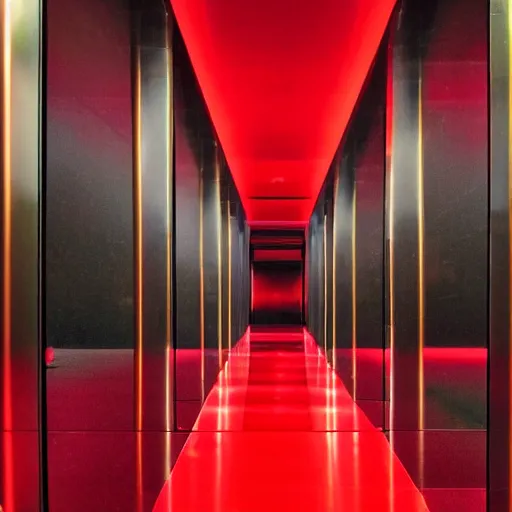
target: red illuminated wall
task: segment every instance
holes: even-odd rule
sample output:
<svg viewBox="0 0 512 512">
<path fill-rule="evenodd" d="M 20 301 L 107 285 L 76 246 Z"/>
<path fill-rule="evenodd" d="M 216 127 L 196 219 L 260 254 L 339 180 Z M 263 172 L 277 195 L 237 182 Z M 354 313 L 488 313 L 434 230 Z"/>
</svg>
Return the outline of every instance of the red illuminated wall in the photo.
<svg viewBox="0 0 512 512">
<path fill-rule="evenodd" d="M 302 263 L 298 261 L 254 261 L 252 268 L 252 322 L 260 324 L 270 324 L 279 323 L 290 324 L 301 323 L 303 303 L 302 270 Z"/>
</svg>

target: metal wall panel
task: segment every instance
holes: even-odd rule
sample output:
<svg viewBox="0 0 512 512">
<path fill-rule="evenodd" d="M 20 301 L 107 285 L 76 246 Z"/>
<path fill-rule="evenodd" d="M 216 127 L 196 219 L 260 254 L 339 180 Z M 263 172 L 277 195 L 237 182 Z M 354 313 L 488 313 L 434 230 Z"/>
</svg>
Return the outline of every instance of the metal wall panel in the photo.
<svg viewBox="0 0 512 512">
<path fill-rule="evenodd" d="M 243 281 L 241 272 L 248 268 L 246 261 L 249 256 L 248 245 L 243 246 L 248 236 L 244 212 L 211 121 L 180 33 L 176 29 L 173 35 L 175 119 L 176 240 L 176 327 L 177 369 L 176 397 L 178 404 L 178 416 L 187 417 L 187 421 L 178 420 L 178 428 L 191 428 L 202 402 L 211 388 L 225 359 L 226 349 L 239 338 L 234 339 L 233 332 L 245 331 L 247 318 L 240 309 L 248 302 L 233 302 L 234 279 L 240 281 L 240 297 L 248 296 L 248 283 Z M 233 250 L 234 240 L 238 245 L 238 252 Z M 238 319 L 243 320 L 243 327 L 234 320 Z M 241 269 L 235 278 L 235 268 Z"/>
<path fill-rule="evenodd" d="M 422 296 L 423 286 L 419 281 L 423 273 L 423 237 L 418 234 L 423 224 L 422 165 L 422 150 L 420 144 L 420 117 L 419 106 L 421 91 L 418 33 L 417 26 L 411 27 L 409 18 L 401 12 L 396 33 L 393 40 L 394 48 L 392 59 L 392 111 L 387 113 L 392 117 L 392 134 L 390 180 L 388 191 L 389 245 L 390 287 L 389 291 L 390 311 L 390 347 L 391 353 L 390 394 L 393 398 L 391 405 L 390 429 L 414 430 L 423 428 L 423 418 L 422 371 L 421 367 L 424 329 L 423 325 L 424 305 Z M 411 3 L 408 9 L 413 11 L 413 20 L 417 22 L 416 3 Z"/>
<path fill-rule="evenodd" d="M 336 284 L 334 297 L 335 321 L 335 367 L 354 398 L 361 401 L 360 405 L 376 424 L 382 425 L 384 390 L 383 384 L 384 354 L 383 307 L 384 209 L 384 146 L 386 53 L 383 45 L 377 56 L 330 171 L 334 174 L 334 216 L 335 262 L 333 269 Z"/>
<path fill-rule="evenodd" d="M 0 501 L 5 511 L 40 510 L 40 434 L 39 411 L 42 343 L 39 322 L 40 278 L 39 272 L 40 241 L 39 234 L 41 186 L 41 95 L 42 73 L 41 65 L 42 15 L 40 0 L 22 0 L 15 2 L 2 1 L 0 5 L 0 19 L 2 36 L 0 55 L 1 76 L 0 97 L 0 109 L 1 207 L 0 225 L 1 237 L 1 277 L 2 297 L 0 359 Z"/>
<path fill-rule="evenodd" d="M 94 1 L 89 4 L 87 16 L 83 17 L 83 5 L 78 1 L 48 0 L 47 149 L 47 207 L 46 276 L 48 284 L 46 292 L 48 323 L 48 344 L 57 348 L 72 349 L 113 348 L 133 349 L 133 278 L 132 149 L 130 15 L 126 0 Z"/>
<path fill-rule="evenodd" d="M 392 99 L 389 114 L 392 118 L 388 196 L 389 286 L 390 323 L 392 410 L 390 428 L 395 429 L 456 428 L 484 428 L 486 415 L 485 394 L 485 371 L 478 372 L 478 383 L 468 388 L 458 365 L 472 349 L 486 348 L 487 314 L 486 280 L 487 276 L 487 74 L 485 0 L 422 3 L 411 0 L 402 3 L 394 38 L 392 61 Z M 455 358 L 441 377 L 435 348 L 459 348 L 449 353 Z M 481 365 L 486 365 L 484 351 Z M 450 373 L 450 383 L 446 379 L 446 372 Z M 474 402 L 469 412 L 468 401 Z"/>
<path fill-rule="evenodd" d="M 489 396 L 488 493 L 488 511 L 495 512 L 512 509 L 511 468 L 512 455 L 511 430 L 511 374 L 512 318 L 510 313 L 512 305 L 511 288 L 512 278 L 510 264 L 512 255 L 511 246 L 512 213 L 511 208 L 511 128 L 511 93 L 510 66 L 512 50 L 510 38 L 512 12 L 510 2 L 503 0 L 491 0 L 490 5 L 490 187 L 490 327 L 489 350 Z"/>
<path fill-rule="evenodd" d="M 487 281 L 488 164 L 487 91 L 487 21 L 485 0 L 423 2 L 416 0 L 402 0 L 392 29 L 387 116 L 389 120 L 386 145 L 389 157 L 387 172 L 387 312 L 390 361 L 388 387 L 390 406 L 388 427 L 393 448 L 416 483 L 422 489 L 458 487 L 462 496 L 467 488 L 485 487 L 486 359 L 488 312 Z M 434 444 L 448 443 L 450 460 L 466 469 L 459 481 L 451 474 L 443 478 L 427 470 L 436 456 Z M 470 444 L 472 448 L 470 460 L 467 448 Z"/>
<path fill-rule="evenodd" d="M 161 3 L 152 4 L 145 2 L 144 7 L 132 12 L 135 36 L 133 51 L 134 55 L 134 85 L 133 89 L 134 115 L 134 209 L 135 231 L 135 306 L 136 328 L 135 359 L 135 417 L 137 430 L 171 431 L 174 427 L 173 388 L 174 352 L 173 348 L 172 301 L 172 256 L 173 234 L 172 230 L 173 190 L 173 143 L 172 20 Z"/>
<path fill-rule="evenodd" d="M 134 380 L 133 351 L 134 347 L 133 212 L 131 30 L 130 12 L 123 0 L 95 1 L 88 3 L 88 16 L 83 18 L 82 3 L 75 1 L 48 0 L 47 132 L 46 219 L 46 325 L 48 345 L 55 347 L 55 366 L 47 374 L 48 428 L 52 431 L 132 430 L 134 425 Z M 109 396 L 104 395 L 106 386 L 110 389 Z"/>
</svg>

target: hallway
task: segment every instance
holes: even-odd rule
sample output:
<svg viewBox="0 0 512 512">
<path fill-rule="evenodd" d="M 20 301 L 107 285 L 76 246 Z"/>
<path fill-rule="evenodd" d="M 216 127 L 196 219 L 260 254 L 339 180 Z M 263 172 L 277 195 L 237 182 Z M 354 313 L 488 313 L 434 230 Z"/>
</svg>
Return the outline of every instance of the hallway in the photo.
<svg viewBox="0 0 512 512">
<path fill-rule="evenodd" d="M 0 139 L 0 512 L 512 512 L 512 151 L 512 1 L 497 0 L 258 0 L 0 0 L 0 23 L 3 28 Z"/>
<path fill-rule="evenodd" d="M 183 512 L 195 510 L 203 512 L 315 511 L 428 511 L 423 497 L 390 447 L 384 434 L 375 428 L 351 398 L 340 379 L 328 365 L 324 356 L 311 336 L 300 328 L 278 329 L 253 328 L 249 330 L 235 348 L 208 397 L 178 460 L 155 505 L 154 512 Z"/>
</svg>

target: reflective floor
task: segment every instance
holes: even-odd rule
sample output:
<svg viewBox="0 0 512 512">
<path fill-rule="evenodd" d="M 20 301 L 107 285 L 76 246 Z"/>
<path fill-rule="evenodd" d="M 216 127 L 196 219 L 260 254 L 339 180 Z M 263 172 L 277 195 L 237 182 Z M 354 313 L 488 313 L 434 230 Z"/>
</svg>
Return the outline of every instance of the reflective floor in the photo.
<svg viewBox="0 0 512 512">
<path fill-rule="evenodd" d="M 48 372 L 48 419 L 49 497 L 52 512 L 179 511 L 223 512 L 290 511 L 377 511 L 483 512 L 485 508 L 485 430 L 457 428 L 465 422 L 464 415 L 449 419 L 445 411 L 457 411 L 451 403 L 442 409 L 438 394 L 429 395 L 428 410 L 444 412 L 430 415 L 444 430 L 393 432 L 392 447 L 381 429 L 384 404 L 378 402 L 383 366 L 374 352 L 358 353 L 360 388 L 367 398 L 355 404 L 345 386 L 351 379 L 338 367 L 342 380 L 330 368 L 314 341 L 300 329 L 254 329 L 236 345 L 217 381 L 201 382 L 201 364 L 209 365 L 209 359 L 195 350 L 178 351 L 176 380 L 178 432 L 133 432 L 133 351 L 56 351 L 56 366 Z M 481 354 L 464 352 L 425 354 L 431 385 L 456 387 L 445 392 L 451 400 L 470 389 L 486 363 Z M 30 480 L 19 465 L 14 481 L 19 500 L 26 500 Z M 213 375 L 217 362 L 211 353 L 211 367 L 204 375 Z M 13 440 L 14 451 L 19 454 L 24 440 Z M 460 378 L 444 382 L 459 367 Z"/>
<path fill-rule="evenodd" d="M 373 425 L 351 398 L 341 381 L 331 369 L 314 341 L 299 329 L 293 332 L 260 333 L 247 336 L 232 354 L 207 400 L 180 456 L 154 507 L 154 512 L 175 511 L 258 512 L 262 510 L 277 511 L 371 511 L 428 511 L 425 500 L 400 461 L 390 448 L 385 435 Z"/>
</svg>

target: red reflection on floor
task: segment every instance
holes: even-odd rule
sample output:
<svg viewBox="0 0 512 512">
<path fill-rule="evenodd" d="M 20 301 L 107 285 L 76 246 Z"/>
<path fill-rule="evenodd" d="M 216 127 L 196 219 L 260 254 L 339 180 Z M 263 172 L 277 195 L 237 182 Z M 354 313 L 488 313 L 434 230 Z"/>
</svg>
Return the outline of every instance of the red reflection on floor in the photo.
<svg viewBox="0 0 512 512">
<path fill-rule="evenodd" d="M 321 511 L 428 511 L 423 497 L 391 449 L 383 433 L 377 430 L 354 402 L 340 380 L 328 365 L 313 339 L 305 331 L 300 337 L 296 331 L 288 337 L 281 329 L 276 337 L 260 332 L 254 338 L 249 334 L 237 345 L 205 403 L 192 432 L 154 507 L 154 512 L 200 512 Z"/>
</svg>

